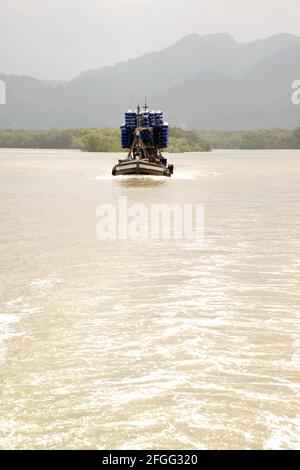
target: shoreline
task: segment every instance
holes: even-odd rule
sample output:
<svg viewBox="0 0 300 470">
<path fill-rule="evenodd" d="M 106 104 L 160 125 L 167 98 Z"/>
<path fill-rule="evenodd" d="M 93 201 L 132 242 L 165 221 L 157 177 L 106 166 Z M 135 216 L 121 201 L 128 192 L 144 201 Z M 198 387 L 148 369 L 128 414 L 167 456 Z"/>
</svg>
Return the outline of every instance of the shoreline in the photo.
<svg viewBox="0 0 300 470">
<path fill-rule="evenodd" d="M 214 149 L 232 149 L 243 150 L 300 149 L 300 127 L 296 129 L 262 129 L 242 131 L 200 130 L 184 130 L 173 126 L 170 130 L 168 153 L 208 152 Z M 121 146 L 119 128 L 90 129 L 80 129 L 76 129 L 18 130 L 0 130 L 0 148 L 7 148 L 64 149 L 76 149 L 87 152 L 124 152 Z"/>
</svg>

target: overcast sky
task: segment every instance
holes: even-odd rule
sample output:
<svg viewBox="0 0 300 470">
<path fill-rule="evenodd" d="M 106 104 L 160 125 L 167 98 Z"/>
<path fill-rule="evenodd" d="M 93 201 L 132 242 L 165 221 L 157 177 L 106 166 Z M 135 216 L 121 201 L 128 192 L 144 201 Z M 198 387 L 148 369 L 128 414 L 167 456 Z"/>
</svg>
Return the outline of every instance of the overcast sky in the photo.
<svg viewBox="0 0 300 470">
<path fill-rule="evenodd" d="M 246 42 L 283 32 L 300 35 L 300 0 L 0 0 L 0 73 L 32 75 L 38 78 L 53 79 L 69 79 L 83 71 L 141 55 L 143 53 L 161 49 L 175 42 L 185 35 L 192 33 L 204 34 L 221 32 L 230 33 L 238 42 Z"/>
</svg>

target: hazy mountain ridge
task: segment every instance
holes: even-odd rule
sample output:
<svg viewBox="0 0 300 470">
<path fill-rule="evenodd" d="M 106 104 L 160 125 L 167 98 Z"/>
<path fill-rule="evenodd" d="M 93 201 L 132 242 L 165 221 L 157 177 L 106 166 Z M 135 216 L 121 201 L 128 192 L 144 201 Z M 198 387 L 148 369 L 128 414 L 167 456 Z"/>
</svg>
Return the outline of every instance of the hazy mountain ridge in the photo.
<svg viewBox="0 0 300 470">
<path fill-rule="evenodd" d="M 282 34 L 244 44 L 238 43 L 227 34 L 201 36 L 192 34 L 159 52 L 153 52 L 118 64 L 83 73 L 69 82 L 50 82 L 29 77 L 0 75 L 7 85 L 7 104 L 0 107 L 0 128 L 31 128 L 110 127 L 119 126 L 124 110 L 143 101 L 145 94 L 152 107 L 164 109 L 167 118 L 173 126 L 182 126 L 186 128 L 245 129 L 280 127 L 289 128 L 300 126 L 300 107 L 291 103 L 291 82 L 300 78 L 300 38 L 289 34 Z"/>
</svg>

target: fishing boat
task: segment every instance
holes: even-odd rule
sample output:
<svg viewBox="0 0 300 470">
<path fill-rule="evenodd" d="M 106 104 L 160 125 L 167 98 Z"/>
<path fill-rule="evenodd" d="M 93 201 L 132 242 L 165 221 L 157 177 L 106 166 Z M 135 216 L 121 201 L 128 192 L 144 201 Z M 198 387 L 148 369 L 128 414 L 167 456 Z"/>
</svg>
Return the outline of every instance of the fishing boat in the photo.
<svg viewBox="0 0 300 470">
<path fill-rule="evenodd" d="M 127 157 L 123 159 L 119 159 L 117 164 L 112 168 L 112 176 L 125 175 L 142 175 L 165 176 L 170 177 L 174 170 L 173 165 L 168 163 L 167 159 L 162 154 L 162 149 L 167 148 L 168 144 L 168 123 L 163 121 L 163 113 L 160 111 L 150 111 L 145 101 L 143 109 L 138 105 L 136 111 L 129 111 L 125 113 L 125 122 L 121 126 L 121 138 L 122 148 L 128 149 Z"/>
</svg>

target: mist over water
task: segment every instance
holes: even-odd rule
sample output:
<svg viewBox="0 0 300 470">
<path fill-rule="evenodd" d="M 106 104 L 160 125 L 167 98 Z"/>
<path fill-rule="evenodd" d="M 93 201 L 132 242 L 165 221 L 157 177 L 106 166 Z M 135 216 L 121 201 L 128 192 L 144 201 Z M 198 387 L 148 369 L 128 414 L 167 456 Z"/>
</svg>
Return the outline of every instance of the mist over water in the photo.
<svg viewBox="0 0 300 470">
<path fill-rule="evenodd" d="M 173 178 L 114 178 L 109 175 L 118 155 L 106 154 L 82 154 L 76 151 L 10 150 L 0 149 L 0 372 L 0 448 L 160 449 L 297 448 L 300 444 L 300 293 L 300 151 L 216 151 L 206 154 L 169 155 L 175 169 Z M 192 203 L 205 205 L 205 234 L 207 249 L 199 251 L 184 240 L 101 241 L 96 238 L 96 207 L 102 203 L 118 204 L 118 197 L 126 195 L 129 203 Z"/>
</svg>

